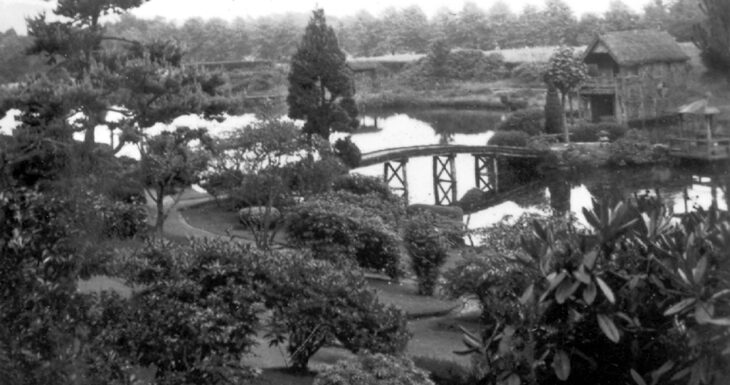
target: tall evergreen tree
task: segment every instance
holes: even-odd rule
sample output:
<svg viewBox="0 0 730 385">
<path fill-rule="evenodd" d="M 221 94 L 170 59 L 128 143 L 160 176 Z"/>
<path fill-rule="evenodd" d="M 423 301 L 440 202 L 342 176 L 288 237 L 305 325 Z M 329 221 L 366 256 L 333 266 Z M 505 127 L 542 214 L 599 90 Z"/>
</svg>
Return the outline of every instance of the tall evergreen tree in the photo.
<svg viewBox="0 0 730 385">
<path fill-rule="evenodd" d="M 306 121 L 303 129 L 308 135 L 316 134 L 328 140 L 331 131 L 349 132 L 358 127 L 359 123 L 357 119 L 358 111 L 353 97 L 355 92 L 351 69 L 346 65 L 346 56 L 339 46 L 333 29 L 327 25 L 323 9 L 316 9 L 306 28 L 300 46 L 292 58 L 289 76 L 289 92 L 287 98 L 289 109 L 289 117 L 293 119 L 302 119 Z"/>
<path fill-rule="evenodd" d="M 726 0 L 702 0 L 701 7 L 706 17 L 705 21 L 696 28 L 696 34 L 695 43 L 702 51 L 702 59 L 707 68 L 723 74 L 730 80 L 730 3 Z"/>
</svg>

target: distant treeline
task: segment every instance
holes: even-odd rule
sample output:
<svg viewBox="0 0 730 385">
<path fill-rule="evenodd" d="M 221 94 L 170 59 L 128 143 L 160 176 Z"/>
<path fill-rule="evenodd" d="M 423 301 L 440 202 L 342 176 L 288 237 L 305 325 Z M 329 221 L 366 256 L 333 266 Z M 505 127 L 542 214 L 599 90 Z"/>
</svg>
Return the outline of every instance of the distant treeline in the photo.
<svg viewBox="0 0 730 385">
<path fill-rule="evenodd" d="M 336 29 L 341 47 L 349 54 L 355 56 L 374 56 L 403 53 L 424 53 L 433 40 L 442 39 L 453 48 L 492 49 L 565 44 L 574 46 L 587 44 L 597 32 L 642 28 L 657 28 L 667 30 L 682 42 L 692 40 L 693 28 L 703 17 L 696 0 L 655 0 L 644 7 L 644 13 L 636 13 L 620 0 L 613 0 L 604 14 L 585 14 L 578 18 L 564 0 L 546 0 L 541 8 L 529 5 L 516 14 L 501 0 L 485 10 L 469 1 L 456 13 L 444 7 L 429 18 L 417 4 L 402 9 L 388 8 L 376 15 L 361 11 L 354 15 L 340 18 L 328 16 L 328 23 Z M 130 15 L 122 15 L 118 21 L 107 25 L 109 34 L 136 40 L 171 39 L 178 41 L 186 47 L 187 54 L 184 60 L 188 62 L 204 62 L 249 59 L 287 61 L 295 50 L 308 19 L 308 14 L 285 14 L 255 18 L 240 18 L 233 20 L 192 18 L 179 25 L 163 18 L 143 19 Z M 29 38 L 8 31 L 0 36 L 0 83 L 14 81 L 28 69 L 39 63 L 23 57 L 23 49 L 29 42 Z"/>
</svg>

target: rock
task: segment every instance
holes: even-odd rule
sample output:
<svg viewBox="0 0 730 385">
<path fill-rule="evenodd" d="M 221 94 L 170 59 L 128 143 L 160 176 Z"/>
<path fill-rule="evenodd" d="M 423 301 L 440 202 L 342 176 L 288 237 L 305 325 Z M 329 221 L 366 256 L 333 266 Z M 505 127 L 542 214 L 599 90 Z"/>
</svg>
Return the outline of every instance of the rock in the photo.
<svg viewBox="0 0 730 385">
<path fill-rule="evenodd" d="M 264 221 L 267 208 L 263 206 L 253 206 L 240 209 L 238 213 L 239 221 L 246 226 L 253 225 L 260 228 L 264 225 Z M 269 213 L 270 227 L 274 227 L 282 218 L 282 215 L 278 209 L 271 207 Z"/>
</svg>

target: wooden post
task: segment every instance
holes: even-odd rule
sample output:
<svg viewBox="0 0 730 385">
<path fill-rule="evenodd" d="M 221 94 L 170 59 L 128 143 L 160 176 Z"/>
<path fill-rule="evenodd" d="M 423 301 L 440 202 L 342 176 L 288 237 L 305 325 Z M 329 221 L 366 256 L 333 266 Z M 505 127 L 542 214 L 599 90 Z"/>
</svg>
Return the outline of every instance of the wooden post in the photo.
<svg viewBox="0 0 730 385">
<path fill-rule="evenodd" d="M 406 206 L 408 203 L 408 193 L 409 193 L 407 177 L 407 166 L 408 158 L 397 160 L 398 165 L 394 167 L 390 162 L 384 162 L 384 182 L 393 190 L 402 192 L 402 195 L 405 200 Z M 392 181 L 396 181 L 396 186 L 392 186 Z"/>
<path fill-rule="evenodd" d="M 475 184 L 477 188 L 483 191 L 487 192 L 494 191 L 494 183 L 493 177 L 490 170 L 491 166 L 490 162 L 491 158 L 486 155 L 473 154 L 475 161 Z"/>
<path fill-rule="evenodd" d="M 433 156 L 433 173 L 434 195 L 436 205 L 448 205 L 454 203 L 457 197 L 456 182 L 455 155 L 453 153 L 446 156 L 441 156 L 437 155 Z"/>
<path fill-rule="evenodd" d="M 495 192 L 499 192 L 499 185 L 498 180 L 499 182 L 498 173 L 498 159 L 496 156 L 492 159 L 493 161 L 493 167 L 494 177 L 493 184 L 493 188 Z"/>
<path fill-rule="evenodd" d="M 450 164 L 451 175 L 452 183 L 452 187 L 451 191 L 452 195 L 451 203 L 457 202 L 458 197 L 457 188 L 457 178 L 455 162 L 455 154 L 450 154 L 448 160 Z"/>
</svg>

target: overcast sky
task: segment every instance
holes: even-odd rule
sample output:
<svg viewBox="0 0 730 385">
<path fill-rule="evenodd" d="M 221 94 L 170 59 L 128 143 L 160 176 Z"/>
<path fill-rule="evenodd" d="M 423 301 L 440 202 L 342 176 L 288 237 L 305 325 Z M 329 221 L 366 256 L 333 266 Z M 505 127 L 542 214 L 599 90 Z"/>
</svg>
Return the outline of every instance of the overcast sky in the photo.
<svg viewBox="0 0 730 385">
<path fill-rule="evenodd" d="M 401 8 L 417 3 L 430 17 L 439 8 L 446 6 L 456 11 L 462 7 L 464 0 L 297 0 L 152 0 L 133 12 L 140 17 L 153 17 L 160 16 L 178 21 L 193 17 L 218 17 L 230 20 L 237 17 L 255 17 L 275 13 L 298 12 L 308 12 L 318 5 L 324 8 L 327 15 L 343 16 L 353 14 L 359 10 L 364 9 L 376 14 L 383 9 L 390 6 Z M 24 18 L 39 13 L 45 9 L 50 11 L 53 7 L 53 1 L 35 0 L 0 0 L 0 32 L 14 27 L 20 33 L 25 33 Z M 578 15 L 588 12 L 601 13 L 607 9 L 610 0 L 565 0 Z M 502 0 L 518 13 L 527 3 L 542 6 L 545 0 Z M 649 0 L 624 0 L 625 3 L 639 12 Z M 497 0 L 476 0 L 472 2 L 487 10 Z"/>
</svg>

